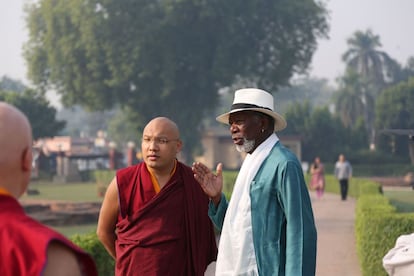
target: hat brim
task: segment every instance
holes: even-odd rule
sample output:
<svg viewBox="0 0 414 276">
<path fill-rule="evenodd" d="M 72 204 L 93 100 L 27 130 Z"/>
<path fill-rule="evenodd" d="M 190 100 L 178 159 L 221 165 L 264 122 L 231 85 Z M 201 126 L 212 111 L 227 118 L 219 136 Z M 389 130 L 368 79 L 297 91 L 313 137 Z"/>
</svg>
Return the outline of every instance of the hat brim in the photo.
<svg viewBox="0 0 414 276">
<path fill-rule="evenodd" d="M 274 131 L 279 131 L 284 129 L 287 125 L 286 120 L 279 114 L 273 111 L 261 108 L 247 108 L 243 109 L 235 109 L 223 114 L 216 117 L 216 120 L 221 123 L 229 125 L 229 118 L 230 114 L 243 111 L 254 111 L 262 113 L 267 115 L 273 118 L 274 120 Z"/>
</svg>

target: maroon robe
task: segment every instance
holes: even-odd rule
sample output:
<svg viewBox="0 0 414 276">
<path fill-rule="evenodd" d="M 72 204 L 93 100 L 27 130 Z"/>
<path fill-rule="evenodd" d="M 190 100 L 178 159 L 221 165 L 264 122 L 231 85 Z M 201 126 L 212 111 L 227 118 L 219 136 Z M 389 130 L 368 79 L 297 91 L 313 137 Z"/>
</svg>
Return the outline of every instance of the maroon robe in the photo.
<svg viewBox="0 0 414 276">
<path fill-rule="evenodd" d="M 153 187 L 150 174 L 143 162 L 138 165 L 119 170 L 117 176 L 120 211 L 117 226 L 116 255 L 116 275 L 203 275 L 209 263 L 216 259 L 217 251 L 213 226 L 208 216 L 208 199 L 194 178 L 192 169 L 177 161 L 176 171 L 166 185 L 156 194 Z"/>
<path fill-rule="evenodd" d="M 76 255 L 83 269 L 84 275 L 93 276 L 98 275 L 93 259 L 86 253 L 62 235 L 34 220 L 25 214 L 22 207 L 15 198 L 5 195 L 0 195 L 0 276 L 25 276 L 42 275 L 44 269 L 47 261 L 47 247 L 51 241 L 57 241 L 71 249 Z"/>
</svg>

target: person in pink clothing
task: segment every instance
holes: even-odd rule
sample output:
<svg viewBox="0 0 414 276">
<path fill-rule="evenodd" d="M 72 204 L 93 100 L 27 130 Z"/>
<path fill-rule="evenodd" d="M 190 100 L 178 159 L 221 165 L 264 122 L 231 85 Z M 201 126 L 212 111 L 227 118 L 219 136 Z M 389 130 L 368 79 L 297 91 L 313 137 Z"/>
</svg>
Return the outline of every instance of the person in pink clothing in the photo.
<svg viewBox="0 0 414 276">
<path fill-rule="evenodd" d="M 316 195 L 319 200 L 323 195 L 325 187 L 324 166 L 319 157 L 316 157 L 310 168 L 311 178 L 310 183 L 310 187 L 316 191 Z"/>
<path fill-rule="evenodd" d="M 4 102 L 0 102 L 0 222 L 0 276 L 39 276 L 98 276 L 96 266 L 92 257 L 61 234 L 43 225 L 26 214 L 18 199 L 26 190 L 30 181 L 32 165 L 32 137 L 30 123 L 24 114 L 16 108 Z"/>
</svg>

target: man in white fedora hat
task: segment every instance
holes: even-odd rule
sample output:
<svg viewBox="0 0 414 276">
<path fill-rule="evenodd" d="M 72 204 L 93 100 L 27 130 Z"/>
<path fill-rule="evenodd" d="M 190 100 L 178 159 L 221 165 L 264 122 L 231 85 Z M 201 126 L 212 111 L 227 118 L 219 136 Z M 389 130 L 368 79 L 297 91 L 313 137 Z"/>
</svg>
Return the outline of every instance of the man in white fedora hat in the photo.
<svg viewBox="0 0 414 276">
<path fill-rule="evenodd" d="M 232 139 L 238 151 L 247 153 L 236 180 L 231 198 L 228 203 L 222 191 L 223 183 L 221 162 L 217 166 L 215 174 L 203 164 L 198 162 L 193 164 L 194 175 L 204 191 L 210 197 L 209 216 L 221 233 L 215 275 L 314 275 L 316 263 L 316 246 L 317 236 L 311 203 L 300 163 L 294 154 L 282 145 L 275 131 L 286 128 L 286 120 L 274 110 L 274 100 L 272 95 L 266 91 L 254 88 L 236 90 L 231 111 L 216 117 L 219 122 L 228 124 Z"/>
</svg>

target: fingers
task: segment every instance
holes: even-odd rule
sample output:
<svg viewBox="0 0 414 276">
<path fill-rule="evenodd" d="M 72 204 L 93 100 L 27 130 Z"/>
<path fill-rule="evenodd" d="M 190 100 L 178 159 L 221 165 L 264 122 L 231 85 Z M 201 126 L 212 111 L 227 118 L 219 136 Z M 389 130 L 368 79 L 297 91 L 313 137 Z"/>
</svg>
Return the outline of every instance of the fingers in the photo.
<svg viewBox="0 0 414 276">
<path fill-rule="evenodd" d="M 203 164 L 199 162 L 194 162 L 196 163 L 193 163 L 192 169 L 194 173 L 199 175 L 201 176 L 206 175 L 210 173 L 211 173 L 210 169 L 206 166 Z"/>
<path fill-rule="evenodd" d="M 221 177 L 222 175 L 222 167 L 223 167 L 222 163 L 218 163 L 217 168 L 216 166 L 216 170 L 217 176 Z"/>
<path fill-rule="evenodd" d="M 206 170 L 206 168 L 202 163 L 198 162 L 194 162 L 192 168 L 192 172 L 193 170 L 194 177 L 200 184 L 204 184 L 204 183 L 206 180 L 206 175 L 207 177 L 208 170 Z"/>
</svg>

